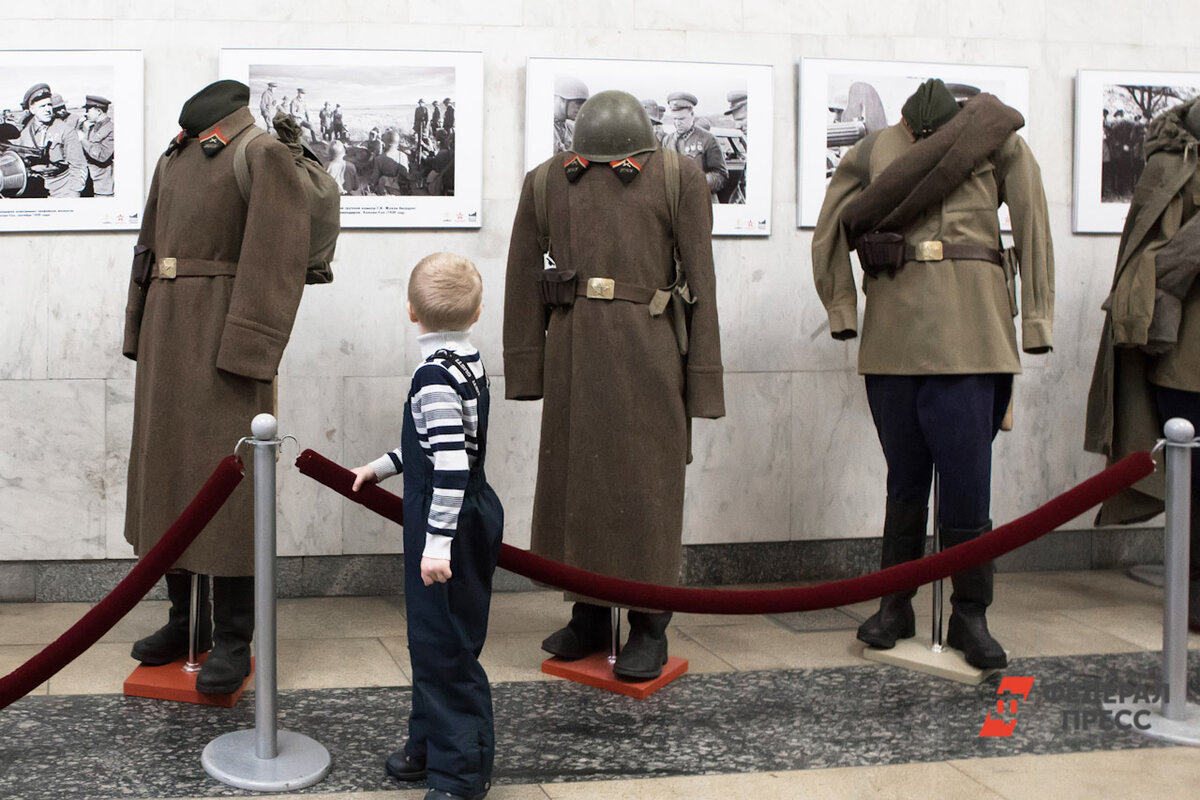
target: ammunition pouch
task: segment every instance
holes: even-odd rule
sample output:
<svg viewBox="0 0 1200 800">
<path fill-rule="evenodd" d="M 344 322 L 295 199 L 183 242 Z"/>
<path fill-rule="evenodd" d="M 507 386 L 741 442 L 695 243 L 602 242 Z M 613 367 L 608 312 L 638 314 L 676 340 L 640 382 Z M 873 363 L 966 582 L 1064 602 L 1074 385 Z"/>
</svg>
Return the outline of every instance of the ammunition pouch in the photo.
<svg viewBox="0 0 1200 800">
<path fill-rule="evenodd" d="M 859 238 L 855 245 L 861 266 L 867 275 L 877 278 L 885 271 L 890 278 L 905 266 L 906 244 L 904 235 L 897 232 L 876 232 L 867 234 Z"/>
<path fill-rule="evenodd" d="M 540 270 L 538 281 L 541 299 L 548 308 L 570 308 L 575 301 L 577 280 L 575 271 L 556 268 Z"/>
<path fill-rule="evenodd" d="M 151 279 L 155 258 L 152 250 L 147 246 L 139 244 L 134 246 L 134 253 L 132 261 L 131 277 L 134 283 L 145 290 Z"/>
</svg>

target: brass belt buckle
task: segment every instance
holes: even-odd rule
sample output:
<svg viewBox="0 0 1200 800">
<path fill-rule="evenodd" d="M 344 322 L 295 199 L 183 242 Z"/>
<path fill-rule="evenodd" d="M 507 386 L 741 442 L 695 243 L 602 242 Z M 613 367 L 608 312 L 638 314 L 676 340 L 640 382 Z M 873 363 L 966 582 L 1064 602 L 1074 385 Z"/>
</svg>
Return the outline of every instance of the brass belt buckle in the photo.
<svg viewBox="0 0 1200 800">
<path fill-rule="evenodd" d="M 591 278 L 588 280 L 586 296 L 591 299 L 613 300 L 615 291 L 615 280 L 608 278 Z"/>
<path fill-rule="evenodd" d="M 161 278 L 166 279 L 175 279 L 177 276 L 177 259 L 172 257 L 162 258 L 159 264 L 159 273 Z"/>
<path fill-rule="evenodd" d="M 915 249 L 915 261 L 938 261 L 943 260 L 943 242 L 936 240 L 931 241 L 923 241 L 916 244 Z"/>
</svg>

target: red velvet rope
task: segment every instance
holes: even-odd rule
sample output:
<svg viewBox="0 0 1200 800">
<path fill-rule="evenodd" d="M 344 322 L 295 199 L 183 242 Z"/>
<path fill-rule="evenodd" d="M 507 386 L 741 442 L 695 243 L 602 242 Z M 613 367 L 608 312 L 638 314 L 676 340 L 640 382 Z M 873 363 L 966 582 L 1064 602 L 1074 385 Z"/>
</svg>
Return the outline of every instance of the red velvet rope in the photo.
<svg viewBox="0 0 1200 800">
<path fill-rule="evenodd" d="M 222 461 L 193 500 L 152 549 L 142 557 L 129 573 L 110 593 L 56 640 L 24 664 L 0 680 L 0 710 L 25 695 L 55 674 L 90 647 L 134 607 L 167 570 L 178 560 L 226 501 L 243 478 L 243 468 L 241 459 L 231 456 Z"/>
<path fill-rule="evenodd" d="M 1043 536 L 1150 474 L 1155 465 L 1147 452 L 1129 456 L 1022 517 L 973 540 L 926 557 L 863 576 L 806 587 L 771 590 L 716 590 L 655 586 L 589 572 L 552 561 L 508 545 L 501 547 L 500 566 L 538 582 L 622 606 L 711 614 L 764 614 L 814 610 L 847 605 L 918 587 L 994 559 Z M 354 474 L 313 451 L 305 450 L 296 462 L 300 472 L 393 521 L 402 525 L 402 499 L 375 485 L 365 485 L 358 493 L 351 491 Z"/>
</svg>

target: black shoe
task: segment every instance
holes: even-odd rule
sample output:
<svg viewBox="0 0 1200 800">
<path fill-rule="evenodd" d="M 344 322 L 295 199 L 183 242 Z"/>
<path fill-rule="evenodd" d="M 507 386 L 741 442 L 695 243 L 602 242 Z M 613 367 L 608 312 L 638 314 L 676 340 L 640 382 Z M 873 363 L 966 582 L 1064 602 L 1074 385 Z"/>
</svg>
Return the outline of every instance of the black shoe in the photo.
<svg viewBox="0 0 1200 800">
<path fill-rule="evenodd" d="M 254 577 L 216 577 L 212 579 L 213 627 L 213 648 L 197 676 L 196 691 L 207 694 L 231 694 L 240 688 L 251 671 L 251 655 L 250 646 L 254 629 Z"/>
<path fill-rule="evenodd" d="M 135 642 L 131 650 L 131 657 L 148 666 L 160 666 L 188 656 L 191 600 L 191 573 L 166 573 L 167 592 L 171 603 L 168 623 L 154 633 Z M 211 613 L 207 577 L 202 574 L 199 578 L 197 625 L 198 640 L 197 655 L 211 648 Z"/>
<path fill-rule="evenodd" d="M 476 795 L 462 795 L 454 794 L 430 788 L 424 798 L 424 800 L 483 800 L 489 792 L 486 790 Z"/>
<path fill-rule="evenodd" d="M 915 617 L 911 602 L 913 594 L 906 592 L 882 597 L 879 611 L 862 623 L 857 631 L 857 638 L 872 647 L 880 649 L 892 649 L 898 639 L 912 638 L 915 634 Z"/>
<path fill-rule="evenodd" d="M 568 625 L 552 634 L 541 643 L 541 649 L 564 660 L 578 660 L 594 653 L 606 651 L 611 648 L 612 629 L 611 624 L 611 610 L 607 607 L 578 602 L 572 607 L 572 618 Z"/>
<path fill-rule="evenodd" d="M 665 630 L 672 616 L 672 612 L 649 613 L 630 610 L 628 614 L 630 629 L 629 639 L 617 658 L 613 668 L 614 674 L 619 678 L 632 681 L 644 681 L 659 677 L 668 659 L 668 645 Z"/>
<path fill-rule="evenodd" d="M 385 762 L 385 770 L 388 775 L 401 782 L 413 782 L 425 779 L 427 774 L 424 760 L 417 760 L 408 756 L 405 751 L 401 750 L 389 756 Z"/>
</svg>

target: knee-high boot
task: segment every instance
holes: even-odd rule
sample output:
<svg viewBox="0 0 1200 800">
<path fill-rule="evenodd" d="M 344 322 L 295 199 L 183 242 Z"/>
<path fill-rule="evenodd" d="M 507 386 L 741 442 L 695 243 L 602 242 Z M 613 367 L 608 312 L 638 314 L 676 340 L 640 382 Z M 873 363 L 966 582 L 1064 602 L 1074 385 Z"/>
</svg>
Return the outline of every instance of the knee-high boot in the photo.
<svg viewBox="0 0 1200 800">
<path fill-rule="evenodd" d="M 164 665 L 188 655 L 191 599 L 191 573 L 167 573 L 165 577 L 170 605 L 168 623 L 154 633 L 135 642 L 132 647 L 131 656 L 146 666 Z M 211 610 L 207 576 L 199 575 L 197 615 L 198 653 L 206 652 L 211 646 Z"/>
<path fill-rule="evenodd" d="M 208 694 L 227 694 L 236 691 L 251 671 L 251 645 L 254 629 L 254 577 L 214 577 L 212 581 L 213 627 L 213 648 L 197 677 L 196 690 Z"/>
<path fill-rule="evenodd" d="M 888 500 L 886 512 L 881 553 L 881 568 L 886 568 L 919 558 L 923 555 L 928 513 L 928 506 Z M 857 638 L 873 647 L 887 649 L 894 647 L 897 639 L 910 638 L 915 635 L 915 618 L 911 602 L 916 589 L 881 597 L 880 610 L 862 623 L 857 632 Z"/>
<path fill-rule="evenodd" d="M 949 646 L 961 651 L 969 664 L 981 669 L 1002 668 L 1007 666 L 1007 657 L 1003 648 L 988 631 L 985 613 L 993 598 L 994 563 L 988 562 L 951 576 L 953 591 L 951 602 L 953 610 L 948 625 L 946 641 Z M 941 527 L 942 547 L 951 547 L 971 540 L 993 528 L 990 520 L 978 529 L 957 529 Z"/>
<path fill-rule="evenodd" d="M 672 617 L 672 612 L 649 613 L 631 610 L 628 613 L 630 632 L 626 645 L 621 651 L 613 667 L 614 674 L 623 679 L 642 681 L 659 677 L 668 658 L 668 645 L 665 631 Z"/>
</svg>

